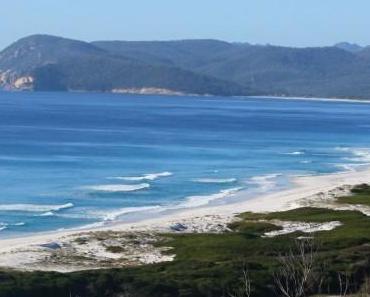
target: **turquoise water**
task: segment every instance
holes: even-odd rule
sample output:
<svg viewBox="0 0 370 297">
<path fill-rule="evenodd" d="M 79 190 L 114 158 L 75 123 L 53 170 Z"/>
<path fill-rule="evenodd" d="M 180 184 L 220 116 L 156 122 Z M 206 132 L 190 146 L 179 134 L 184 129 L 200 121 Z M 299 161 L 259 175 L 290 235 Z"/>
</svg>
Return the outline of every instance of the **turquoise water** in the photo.
<svg viewBox="0 0 370 297">
<path fill-rule="evenodd" d="M 107 224 L 117 220 L 128 221 L 147 216 L 160 215 L 163 211 L 230 202 L 236 198 L 231 194 L 245 190 L 245 197 L 287 186 L 288 176 L 300 174 L 322 174 L 345 170 L 354 170 L 360 165 L 370 163 L 370 104 L 351 102 L 334 102 L 241 98 L 131 96 L 108 94 L 64 93 L 14 93 L 0 92 L 0 237 L 16 236 L 28 233 L 84 226 L 92 224 Z"/>
</svg>

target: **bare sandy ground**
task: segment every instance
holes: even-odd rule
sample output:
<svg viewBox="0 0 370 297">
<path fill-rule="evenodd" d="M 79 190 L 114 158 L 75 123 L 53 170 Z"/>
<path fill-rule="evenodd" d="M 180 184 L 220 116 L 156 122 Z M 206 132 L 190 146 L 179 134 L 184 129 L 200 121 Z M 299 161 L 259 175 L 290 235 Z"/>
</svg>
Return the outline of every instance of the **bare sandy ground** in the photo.
<svg viewBox="0 0 370 297">
<path fill-rule="evenodd" d="M 334 203 L 335 197 L 348 194 L 351 186 L 370 182 L 370 168 L 361 170 L 327 175 L 292 177 L 292 188 L 259 196 L 252 199 L 243 199 L 243 192 L 236 193 L 238 202 L 221 205 L 185 209 L 169 214 L 163 214 L 162 216 L 133 223 L 117 223 L 107 226 L 82 230 L 74 230 L 44 233 L 26 237 L 0 240 L 0 267 L 4 267 L 25 270 L 48 270 L 64 272 L 87 269 L 94 269 L 106 267 L 121 267 L 127 265 L 134 265 L 172 260 L 174 256 L 162 249 L 155 247 L 154 242 L 162 239 L 159 233 L 176 232 L 170 228 L 177 223 L 187 227 L 182 232 L 221 232 L 227 229 L 227 224 L 235 219 L 235 215 L 244 212 L 268 212 L 292 209 L 304 206 L 314 206 L 338 208 Z M 293 226 L 286 223 L 283 228 L 291 230 L 310 230 L 310 225 Z M 57 244 L 57 248 L 53 249 L 40 245 L 51 244 Z M 360 207 L 360 211 L 370 215 L 370 209 Z M 331 228 L 313 225 L 312 229 L 323 228 L 328 231 Z M 356 206 L 347 205 L 340 208 L 356 209 Z M 340 223 L 333 222 L 327 223 L 334 228 Z"/>
</svg>

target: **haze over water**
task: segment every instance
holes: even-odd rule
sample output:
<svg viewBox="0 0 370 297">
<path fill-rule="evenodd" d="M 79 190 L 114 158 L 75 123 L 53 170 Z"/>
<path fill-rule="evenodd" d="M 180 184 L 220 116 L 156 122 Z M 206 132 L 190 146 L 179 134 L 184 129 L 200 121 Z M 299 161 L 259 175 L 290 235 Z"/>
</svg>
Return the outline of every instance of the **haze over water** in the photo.
<svg viewBox="0 0 370 297">
<path fill-rule="evenodd" d="M 92 224 L 107 224 L 116 220 L 127 221 L 185 207 L 200 207 L 208 204 L 233 202 L 235 193 L 242 192 L 248 198 L 261 193 L 288 186 L 288 176 L 300 174 L 322 174 L 345 170 L 355 170 L 361 165 L 370 163 L 370 117 L 370 104 L 354 102 L 335 102 L 242 98 L 131 96 L 106 94 L 68 93 L 0 93 L 0 237 L 12 236 L 35 232 L 85 226 Z"/>
</svg>

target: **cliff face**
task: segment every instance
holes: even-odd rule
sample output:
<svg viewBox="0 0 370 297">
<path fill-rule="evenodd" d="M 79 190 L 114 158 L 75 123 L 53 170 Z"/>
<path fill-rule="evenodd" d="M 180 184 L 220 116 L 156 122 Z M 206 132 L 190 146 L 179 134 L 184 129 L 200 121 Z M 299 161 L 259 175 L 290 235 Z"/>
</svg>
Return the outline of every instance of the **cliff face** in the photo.
<svg viewBox="0 0 370 297">
<path fill-rule="evenodd" d="M 5 70 L 7 71 L 0 72 L 0 88 L 4 89 L 5 90 L 15 90 L 26 91 L 24 90 L 30 91 L 34 90 L 34 77 L 33 77 L 29 75 L 21 76 L 23 75 L 17 73 L 10 70 Z"/>
</svg>

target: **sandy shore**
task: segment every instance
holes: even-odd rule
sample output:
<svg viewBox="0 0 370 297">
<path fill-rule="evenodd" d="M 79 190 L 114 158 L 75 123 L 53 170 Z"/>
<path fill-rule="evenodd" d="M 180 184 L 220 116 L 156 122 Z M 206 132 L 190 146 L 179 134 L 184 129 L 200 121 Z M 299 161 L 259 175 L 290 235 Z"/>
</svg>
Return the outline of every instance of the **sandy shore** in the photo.
<svg viewBox="0 0 370 297">
<path fill-rule="evenodd" d="M 337 102 L 358 103 L 370 104 L 370 99 L 361 99 L 341 98 L 330 98 L 310 97 L 293 97 L 285 96 L 287 97 L 281 96 L 249 96 L 246 98 L 265 99 L 271 99 L 292 100 L 313 101 L 333 102 Z"/>
<path fill-rule="evenodd" d="M 168 232 L 176 232 L 170 228 L 175 224 L 180 224 L 187 227 L 182 232 L 223 232 L 227 227 L 227 223 L 233 220 L 238 213 L 249 211 L 254 212 L 266 212 L 286 210 L 308 205 L 330 207 L 335 197 L 348 193 L 351 186 L 370 182 L 370 168 L 361 170 L 327 175 L 292 177 L 292 188 L 259 196 L 252 199 L 243 200 L 243 192 L 236 193 L 239 202 L 221 205 L 179 210 L 177 212 L 150 219 L 146 219 L 135 223 L 117 223 L 107 226 L 82 230 L 74 230 L 46 233 L 20 238 L 0 240 L 0 266 L 5 267 L 26 270 L 52 270 L 65 272 L 76 270 L 123 266 L 172 260 L 174 256 L 162 255 L 161 250 L 154 247 L 153 242 L 160 239 L 158 234 Z M 68 254 L 76 254 L 80 257 L 85 257 L 85 262 L 77 264 L 73 261 L 68 261 Z M 49 243 L 57 244 L 57 249 L 41 246 Z M 123 245 L 127 248 L 117 253 L 115 247 Z M 370 210 L 364 209 L 365 213 L 370 214 Z"/>
</svg>

